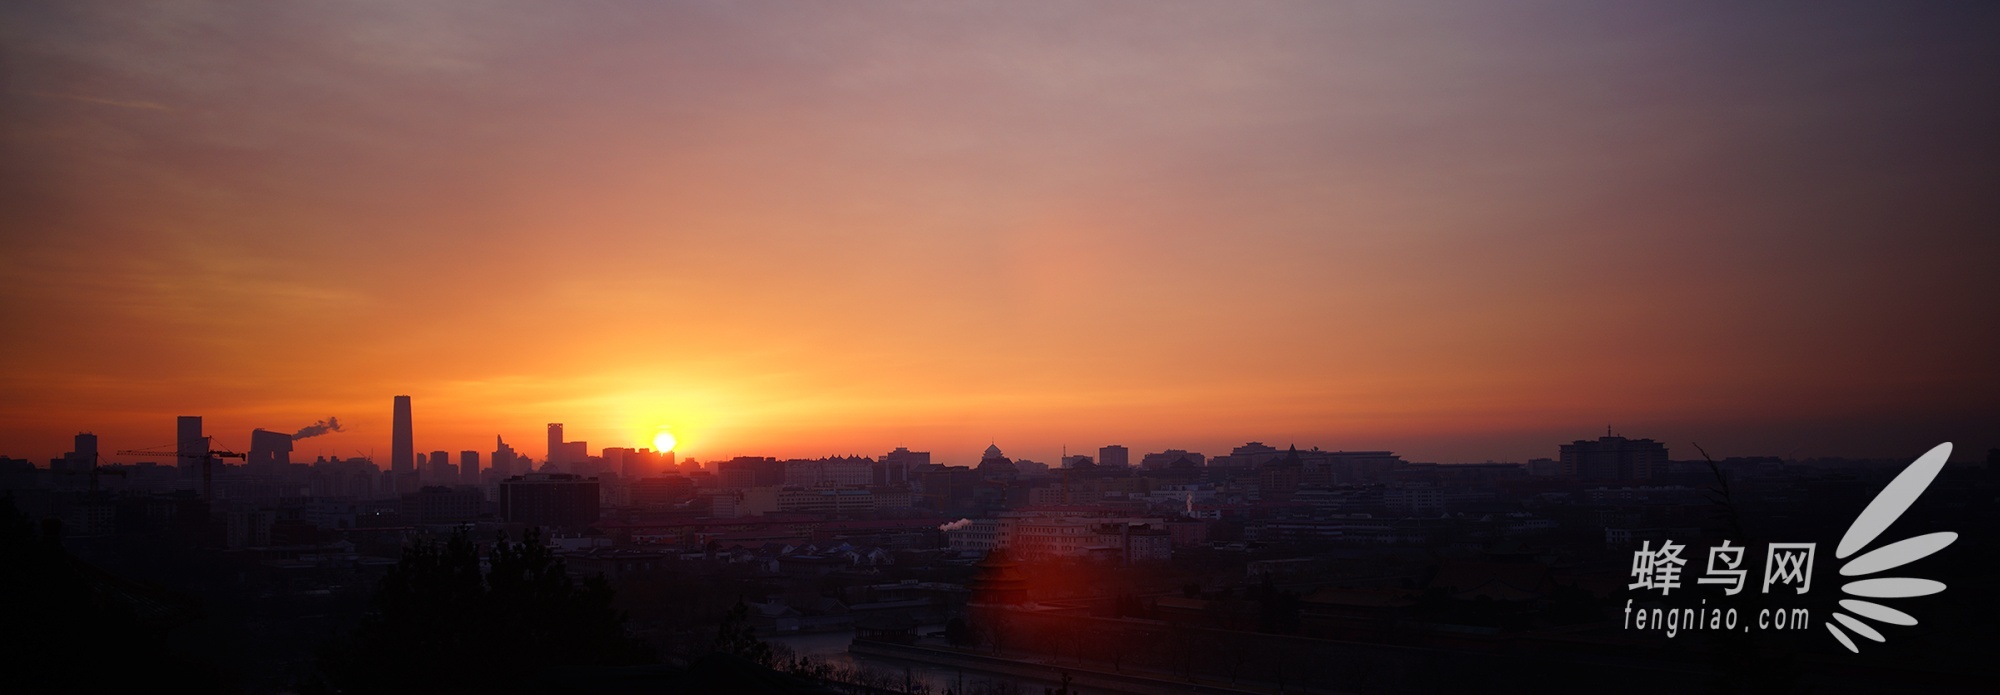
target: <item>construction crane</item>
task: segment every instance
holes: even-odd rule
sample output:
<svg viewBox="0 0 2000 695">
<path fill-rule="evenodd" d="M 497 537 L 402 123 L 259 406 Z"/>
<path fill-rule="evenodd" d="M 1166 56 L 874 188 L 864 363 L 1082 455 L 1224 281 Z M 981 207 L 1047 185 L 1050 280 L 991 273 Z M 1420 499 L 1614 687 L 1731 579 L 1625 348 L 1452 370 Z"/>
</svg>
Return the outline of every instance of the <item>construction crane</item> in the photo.
<svg viewBox="0 0 2000 695">
<path fill-rule="evenodd" d="M 99 492 L 99 475 L 114 475 L 122 478 L 127 476 L 127 471 L 123 469 L 103 467 L 102 462 L 102 456 L 95 457 L 88 470 L 74 470 L 52 471 L 60 474 L 73 475 L 88 475 L 88 491 L 93 495 Z"/>
<path fill-rule="evenodd" d="M 181 451 L 174 447 L 156 447 L 152 449 L 124 450 L 117 451 L 116 455 L 153 456 L 174 456 L 180 459 L 199 457 L 201 461 L 201 469 L 204 499 L 213 502 L 212 478 L 215 459 L 219 457 L 242 459 L 247 462 L 247 455 L 224 449 L 214 448 L 208 444 L 209 437 L 203 437 L 202 450 Z"/>
</svg>

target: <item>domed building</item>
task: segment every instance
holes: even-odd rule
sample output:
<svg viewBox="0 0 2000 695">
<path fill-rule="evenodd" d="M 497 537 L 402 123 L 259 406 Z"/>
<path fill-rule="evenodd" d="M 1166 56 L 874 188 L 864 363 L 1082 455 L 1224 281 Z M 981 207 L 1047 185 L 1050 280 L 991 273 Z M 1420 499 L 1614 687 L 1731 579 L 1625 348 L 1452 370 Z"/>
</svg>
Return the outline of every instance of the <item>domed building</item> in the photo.
<svg viewBox="0 0 2000 695">
<path fill-rule="evenodd" d="M 990 445 L 985 451 L 980 462 L 974 470 L 977 475 L 984 479 L 1012 479 L 1018 477 L 1019 470 L 1012 460 L 1005 456 L 997 445 Z"/>
</svg>

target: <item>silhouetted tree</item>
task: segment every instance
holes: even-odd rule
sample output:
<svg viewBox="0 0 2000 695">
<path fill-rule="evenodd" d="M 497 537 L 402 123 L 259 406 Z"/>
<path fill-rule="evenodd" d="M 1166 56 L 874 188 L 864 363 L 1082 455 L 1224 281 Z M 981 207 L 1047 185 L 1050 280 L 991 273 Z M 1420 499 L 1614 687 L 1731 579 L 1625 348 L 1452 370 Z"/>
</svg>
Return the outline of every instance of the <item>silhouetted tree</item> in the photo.
<svg viewBox="0 0 2000 695">
<path fill-rule="evenodd" d="M 740 599 L 730 610 L 719 627 L 717 636 L 713 644 L 713 651 L 741 658 L 763 667 L 774 666 L 775 655 L 771 646 L 756 637 L 748 616 L 748 606 Z"/>
<path fill-rule="evenodd" d="M 0 495 L 0 650 L 8 664 L 7 692 L 132 692 L 142 690 L 219 693 L 236 691 L 235 676 L 209 660 L 208 655 L 188 651 L 173 641 L 175 629 L 200 618 L 201 610 L 195 599 L 154 585 L 123 578 L 77 560 L 61 546 L 61 524 L 50 518 L 38 526 L 18 510 L 11 495 Z"/>
<path fill-rule="evenodd" d="M 643 663 L 651 659 L 645 645 L 626 636 L 623 617 L 611 607 L 612 589 L 598 576 L 579 585 L 566 574 L 562 563 L 531 529 L 521 543 L 510 543 L 503 532 L 490 552 L 490 569 L 482 573 L 478 549 L 463 530 L 445 542 L 419 541 L 405 547 L 400 563 L 383 579 L 373 600 L 373 612 L 353 636 L 330 647 L 321 661 L 332 687 L 351 692 L 491 693 L 515 691 L 550 667 L 607 666 Z"/>
<path fill-rule="evenodd" d="M 1710 651 L 1713 671 L 1707 687 L 1711 693 L 1771 693 L 1794 692 L 1798 690 L 1796 666 L 1789 651 L 1755 631 L 1716 630 L 1703 632 L 1711 645 Z M 1745 546 L 1750 545 L 1755 538 L 1747 528 L 1729 483 L 1729 478 L 1697 442 L 1695 447 L 1702 455 L 1716 482 L 1708 491 L 1717 519 L 1730 538 L 1740 539 Z M 1764 595 L 1746 593 L 1740 604 L 1746 616 L 1766 607 L 1768 599 Z"/>
</svg>

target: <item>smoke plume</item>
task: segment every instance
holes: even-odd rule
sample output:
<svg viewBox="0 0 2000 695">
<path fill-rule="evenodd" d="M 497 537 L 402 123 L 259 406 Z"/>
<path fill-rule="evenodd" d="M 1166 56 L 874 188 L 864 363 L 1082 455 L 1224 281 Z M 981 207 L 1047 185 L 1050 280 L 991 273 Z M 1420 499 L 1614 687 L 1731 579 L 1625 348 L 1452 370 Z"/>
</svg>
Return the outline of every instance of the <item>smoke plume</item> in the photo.
<svg viewBox="0 0 2000 695">
<path fill-rule="evenodd" d="M 335 432 L 343 431 L 336 418 L 331 416 L 326 419 L 300 429 L 292 437 L 293 441 L 324 434 L 330 431 Z"/>
<path fill-rule="evenodd" d="M 939 526 L 940 532 L 947 532 L 959 530 L 971 524 L 971 520 L 963 518 L 957 521 L 944 524 Z"/>
</svg>

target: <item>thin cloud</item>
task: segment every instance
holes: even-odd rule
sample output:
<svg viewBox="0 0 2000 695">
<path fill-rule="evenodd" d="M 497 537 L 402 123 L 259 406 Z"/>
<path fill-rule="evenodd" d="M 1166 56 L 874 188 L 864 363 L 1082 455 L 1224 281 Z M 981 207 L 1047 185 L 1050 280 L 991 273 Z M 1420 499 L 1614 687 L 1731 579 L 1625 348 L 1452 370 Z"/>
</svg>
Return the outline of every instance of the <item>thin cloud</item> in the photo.
<svg viewBox="0 0 2000 695">
<path fill-rule="evenodd" d="M 109 99 L 84 95 L 35 92 L 36 96 L 131 109 L 166 111 L 175 111 L 178 109 L 158 103 L 143 101 L 133 101 Z"/>
</svg>

